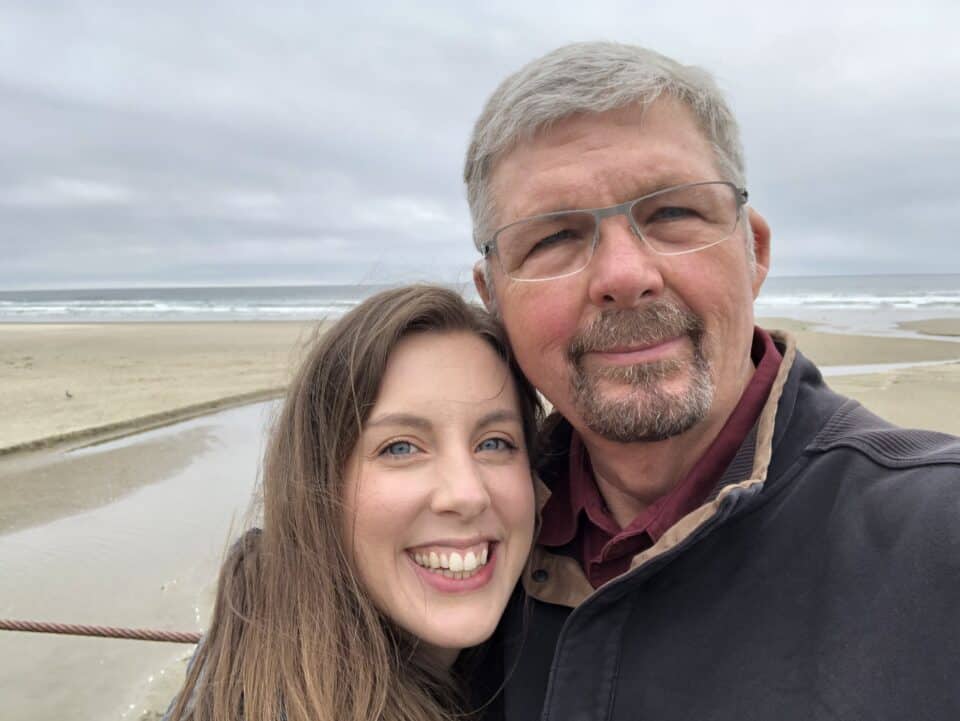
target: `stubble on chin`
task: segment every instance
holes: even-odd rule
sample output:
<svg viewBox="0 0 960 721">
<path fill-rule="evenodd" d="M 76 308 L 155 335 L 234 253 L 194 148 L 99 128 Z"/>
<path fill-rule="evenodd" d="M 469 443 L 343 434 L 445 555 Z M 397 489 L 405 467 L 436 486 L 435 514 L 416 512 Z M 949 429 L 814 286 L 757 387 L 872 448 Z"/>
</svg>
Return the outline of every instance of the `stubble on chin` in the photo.
<svg viewBox="0 0 960 721">
<path fill-rule="evenodd" d="M 588 428 L 602 437 L 615 442 L 624 443 L 661 441 L 683 433 L 705 418 L 713 402 L 714 391 L 709 362 L 703 350 L 704 325 L 698 316 L 673 303 L 662 301 L 638 310 L 620 310 L 603 312 L 591 325 L 572 340 L 568 356 L 572 367 L 571 382 L 574 406 Z M 675 358 L 626 366 L 607 366 L 591 369 L 586 368 L 584 358 L 590 351 L 602 351 L 618 345 L 652 345 L 677 337 L 686 337 L 690 340 L 691 356 L 688 360 Z M 679 390 L 668 390 L 667 386 L 684 374 L 688 376 Z"/>
</svg>

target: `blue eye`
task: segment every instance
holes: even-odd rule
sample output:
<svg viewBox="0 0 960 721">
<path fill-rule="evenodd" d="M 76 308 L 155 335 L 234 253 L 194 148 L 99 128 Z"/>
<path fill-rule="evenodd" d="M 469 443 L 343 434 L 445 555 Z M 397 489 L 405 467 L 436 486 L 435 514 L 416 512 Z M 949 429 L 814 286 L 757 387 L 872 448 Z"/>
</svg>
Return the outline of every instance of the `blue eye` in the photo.
<svg viewBox="0 0 960 721">
<path fill-rule="evenodd" d="M 494 437 L 483 440 L 477 447 L 477 450 L 482 451 L 494 451 L 515 450 L 516 446 L 506 439 L 498 437 Z"/>
<path fill-rule="evenodd" d="M 395 457 L 412 455 L 420 451 L 415 445 L 408 441 L 398 441 L 388 445 L 381 451 L 380 455 L 391 456 Z"/>
</svg>

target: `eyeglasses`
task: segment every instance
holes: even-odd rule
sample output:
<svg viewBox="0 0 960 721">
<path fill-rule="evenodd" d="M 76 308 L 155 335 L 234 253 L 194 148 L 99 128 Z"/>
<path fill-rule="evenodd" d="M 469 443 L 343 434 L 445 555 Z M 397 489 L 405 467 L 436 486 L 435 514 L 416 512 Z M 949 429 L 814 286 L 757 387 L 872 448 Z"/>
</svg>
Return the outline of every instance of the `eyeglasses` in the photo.
<svg viewBox="0 0 960 721">
<path fill-rule="evenodd" d="M 580 272 L 587 266 L 599 242 L 601 219 L 623 214 L 628 217 L 633 232 L 654 252 L 661 255 L 678 255 L 697 252 L 721 243 L 733 234 L 748 196 L 747 190 L 725 181 L 709 181 L 672 186 L 621 204 L 603 208 L 555 212 L 518 220 L 497 230 L 489 241 L 480 247 L 484 258 L 495 252 L 504 274 L 517 281 L 535 281 L 557 279 Z"/>
</svg>

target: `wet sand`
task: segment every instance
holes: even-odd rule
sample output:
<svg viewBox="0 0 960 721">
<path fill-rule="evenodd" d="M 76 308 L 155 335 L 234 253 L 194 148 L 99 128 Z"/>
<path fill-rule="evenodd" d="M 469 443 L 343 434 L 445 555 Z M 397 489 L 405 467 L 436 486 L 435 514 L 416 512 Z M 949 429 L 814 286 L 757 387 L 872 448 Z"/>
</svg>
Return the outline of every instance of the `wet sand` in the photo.
<svg viewBox="0 0 960 721">
<path fill-rule="evenodd" d="M 231 410 L 78 451 L 45 453 L 28 459 L 0 458 L 0 507 L 4 513 L 0 534 L 0 618 L 200 631 L 206 626 L 217 570 L 229 540 L 242 527 L 258 472 L 262 439 L 274 405 L 261 403 Z M 162 711 L 179 686 L 192 645 L 7 632 L 0 632 L 0 718 L 43 721 L 153 718 L 148 714 Z"/>
<path fill-rule="evenodd" d="M 0 422 L 0 453 L 53 445 L 59 442 L 109 437 L 161 425 L 236 405 L 278 396 L 287 382 L 304 346 L 317 332 L 318 324 L 295 322 L 204 323 L 0 324 L 0 398 L 4 399 L 5 416 Z"/>
</svg>

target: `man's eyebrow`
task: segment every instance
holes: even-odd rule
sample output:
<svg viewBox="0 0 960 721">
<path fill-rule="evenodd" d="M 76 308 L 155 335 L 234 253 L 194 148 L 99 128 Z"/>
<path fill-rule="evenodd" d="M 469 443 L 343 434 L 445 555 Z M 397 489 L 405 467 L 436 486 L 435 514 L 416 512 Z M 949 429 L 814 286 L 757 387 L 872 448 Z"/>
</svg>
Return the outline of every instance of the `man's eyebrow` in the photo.
<svg viewBox="0 0 960 721">
<path fill-rule="evenodd" d="M 410 426 L 426 430 L 431 429 L 433 424 L 425 418 L 413 414 L 405 413 L 390 413 L 367 422 L 366 427 L 397 426 Z"/>
</svg>

